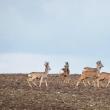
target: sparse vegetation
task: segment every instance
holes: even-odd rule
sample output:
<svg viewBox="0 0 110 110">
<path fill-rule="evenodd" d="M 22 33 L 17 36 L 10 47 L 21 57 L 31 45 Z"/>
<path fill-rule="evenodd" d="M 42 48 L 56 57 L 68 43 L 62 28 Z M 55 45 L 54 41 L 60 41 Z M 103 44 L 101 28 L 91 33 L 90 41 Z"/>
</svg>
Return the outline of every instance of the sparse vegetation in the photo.
<svg viewBox="0 0 110 110">
<path fill-rule="evenodd" d="M 80 76 L 78 75 L 71 75 L 71 79 L 70 84 L 64 83 L 63 83 L 57 78 L 60 78 L 56 75 L 49 75 L 48 82 L 48 88 L 47 90 L 44 83 L 42 86 L 42 88 L 36 87 L 30 88 L 27 82 L 27 75 L 19 74 L 14 74 L 10 75 L 6 74 L 1 74 L 0 77 L 0 110 L 110 110 L 110 89 L 109 87 L 107 88 L 104 87 L 96 88 L 92 86 L 83 87 L 85 86 L 82 83 L 79 87 L 75 87 L 77 81 Z M 37 85 L 39 85 L 39 81 L 36 81 Z"/>
</svg>

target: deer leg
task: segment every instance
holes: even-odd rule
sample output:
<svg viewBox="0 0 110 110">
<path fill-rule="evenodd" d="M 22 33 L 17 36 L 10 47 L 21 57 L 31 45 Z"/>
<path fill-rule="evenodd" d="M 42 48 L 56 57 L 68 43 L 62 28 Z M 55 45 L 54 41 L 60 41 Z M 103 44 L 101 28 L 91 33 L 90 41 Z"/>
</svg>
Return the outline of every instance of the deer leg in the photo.
<svg viewBox="0 0 110 110">
<path fill-rule="evenodd" d="M 69 83 L 69 77 L 67 80 L 67 83 Z"/>
<path fill-rule="evenodd" d="M 99 87 L 99 79 L 97 79 L 97 87 Z"/>
<path fill-rule="evenodd" d="M 91 85 L 89 81 L 87 81 L 88 85 Z"/>
<path fill-rule="evenodd" d="M 93 79 L 93 84 L 95 88 L 96 86 L 95 81 Z"/>
<path fill-rule="evenodd" d="M 81 82 L 82 80 L 85 87 L 86 86 L 85 82 L 83 81 L 87 78 L 82 74 L 78 80 L 77 84 L 76 85 L 76 86 L 80 86 L 79 85 Z"/>
<path fill-rule="evenodd" d="M 71 82 L 70 81 L 70 77 L 67 77 L 67 83 Z"/>
<path fill-rule="evenodd" d="M 32 84 L 31 86 L 30 82 L 28 78 L 27 81 L 30 87 L 32 88 Z"/>
<path fill-rule="evenodd" d="M 68 83 L 68 81 L 67 77 L 65 77 L 64 82 L 64 83 Z"/>
<path fill-rule="evenodd" d="M 32 83 L 36 86 L 37 86 L 35 82 L 33 81 Z"/>
<path fill-rule="evenodd" d="M 83 79 L 83 83 L 85 87 L 87 86 L 84 80 Z"/>
<path fill-rule="evenodd" d="M 81 81 L 79 80 L 76 85 L 78 87 Z"/>
<path fill-rule="evenodd" d="M 48 87 L 47 80 L 45 78 L 45 82 L 47 88 Z"/>
<path fill-rule="evenodd" d="M 110 80 L 109 80 L 106 86 L 107 88 L 110 82 Z"/>
<path fill-rule="evenodd" d="M 40 88 L 43 81 L 43 77 L 41 77 L 39 86 Z"/>
</svg>

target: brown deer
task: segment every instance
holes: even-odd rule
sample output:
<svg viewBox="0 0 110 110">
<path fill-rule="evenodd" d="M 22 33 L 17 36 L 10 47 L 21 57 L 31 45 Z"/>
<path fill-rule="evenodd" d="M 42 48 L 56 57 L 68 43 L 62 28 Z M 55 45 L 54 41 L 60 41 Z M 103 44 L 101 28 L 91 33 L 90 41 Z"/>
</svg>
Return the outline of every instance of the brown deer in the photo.
<svg viewBox="0 0 110 110">
<path fill-rule="evenodd" d="M 64 68 L 60 69 L 64 72 L 60 73 L 60 75 L 59 75 L 62 80 L 67 83 L 69 82 L 69 75 L 70 73 L 69 66 L 68 62 L 65 62 Z"/>
<path fill-rule="evenodd" d="M 99 83 L 100 81 L 107 80 L 108 82 L 106 86 L 107 88 L 109 86 L 110 82 L 110 73 L 105 72 L 101 72 L 98 78 L 97 79 L 97 86 L 99 87 L 100 86 Z"/>
<path fill-rule="evenodd" d="M 80 82 L 82 81 L 85 86 L 86 86 L 86 85 L 85 81 L 90 78 L 93 80 L 94 84 L 95 87 L 95 82 L 99 75 L 100 75 L 100 71 L 102 67 L 104 67 L 101 62 L 102 61 L 97 61 L 96 64 L 96 68 L 86 67 L 84 69 L 82 73 L 80 78 L 79 78 L 77 83 L 76 86 L 79 86 Z M 90 85 L 89 81 L 88 82 Z"/>
<path fill-rule="evenodd" d="M 36 83 L 34 82 L 36 79 L 40 79 L 39 87 L 41 87 L 42 82 L 44 81 L 46 85 L 47 88 L 47 85 L 48 87 L 47 82 L 48 73 L 50 69 L 49 63 L 47 61 L 44 65 L 45 67 L 45 71 L 43 72 L 32 72 L 28 74 L 28 79 L 27 80 L 30 87 L 32 88 L 31 82 L 32 83 L 36 86 Z"/>
<path fill-rule="evenodd" d="M 96 64 L 96 68 L 86 67 L 85 66 L 83 71 L 96 71 L 100 73 L 101 68 L 104 67 L 102 63 L 100 62 L 102 61 L 97 61 Z"/>
</svg>

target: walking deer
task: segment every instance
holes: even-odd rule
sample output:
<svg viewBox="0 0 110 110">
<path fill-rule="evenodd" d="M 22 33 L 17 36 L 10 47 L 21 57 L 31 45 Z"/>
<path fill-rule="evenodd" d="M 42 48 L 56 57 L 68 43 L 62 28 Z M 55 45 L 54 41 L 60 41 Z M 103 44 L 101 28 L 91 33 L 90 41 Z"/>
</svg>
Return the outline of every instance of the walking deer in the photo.
<svg viewBox="0 0 110 110">
<path fill-rule="evenodd" d="M 82 73 L 80 78 L 79 78 L 77 83 L 76 86 L 79 86 L 80 82 L 83 81 L 83 83 L 86 87 L 86 85 L 85 81 L 89 78 L 91 78 L 93 80 L 94 84 L 95 87 L 95 82 L 99 75 L 100 75 L 100 71 L 102 67 L 104 67 L 102 63 L 100 62 L 102 61 L 97 61 L 96 64 L 96 68 L 86 67 L 84 69 Z M 88 83 L 90 84 L 89 81 Z"/>
<path fill-rule="evenodd" d="M 39 87 L 41 87 L 41 85 L 43 82 L 44 80 L 46 87 L 48 86 L 47 83 L 48 73 L 50 69 L 49 63 L 47 61 L 44 65 L 45 67 L 45 71 L 43 72 L 32 72 L 28 74 L 28 79 L 27 80 L 30 87 L 32 88 L 32 84 L 30 83 L 33 83 L 36 87 L 36 83 L 34 82 L 36 79 L 40 79 Z"/>
</svg>

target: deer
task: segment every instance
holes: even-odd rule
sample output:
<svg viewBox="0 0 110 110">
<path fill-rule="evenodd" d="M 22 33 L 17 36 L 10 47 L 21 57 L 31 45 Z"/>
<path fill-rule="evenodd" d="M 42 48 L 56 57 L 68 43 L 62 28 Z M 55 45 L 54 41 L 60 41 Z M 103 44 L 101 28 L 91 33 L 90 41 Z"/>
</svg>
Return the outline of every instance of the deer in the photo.
<svg viewBox="0 0 110 110">
<path fill-rule="evenodd" d="M 69 81 L 69 75 L 70 73 L 69 66 L 68 62 L 65 62 L 64 68 L 60 69 L 64 72 L 61 72 L 59 76 L 62 80 L 65 80 L 63 81 L 68 83 Z"/>
<path fill-rule="evenodd" d="M 28 79 L 27 79 L 27 82 L 28 82 L 29 86 L 32 88 L 32 84 L 36 86 L 36 83 L 34 82 L 36 79 L 40 79 L 39 87 L 41 87 L 42 84 L 44 80 L 46 87 L 48 87 L 48 84 L 47 84 L 48 72 L 49 72 L 49 70 L 51 70 L 50 66 L 49 66 L 49 63 L 47 62 L 44 65 L 45 66 L 45 71 L 44 72 L 32 72 L 28 74 Z M 31 83 L 33 83 L 31 84 Z"/>
<path fill-rule="evenodd" d="M 101 72 L 98 78 L 97 79 L 97 87 L 99 87 L 99 82 L 105 80 L 107 80 L 108 81 L 106 85 L 106 87 L 108 87 L 110 83 L 110 73 L 106 72 Z"/>
<path fill-rule="evenodd" d="M 95 83 L 96 79 L 99 77 L 101 68 L 104 67 L 102 63 L 100 62 L 102 61 L 97 61 L 96 64 L 96 68 L 86 67 L 84 67 L 84 70 L 83 70 L 80 78 L 79 78 L 77 83 L 76 86 L 79 86 L 79 83 L 82 81 L 84 85 L 85 87 L 86 85 L 85 81 L 90 78 L 93 80 L 94 86 L 96 86 Z M 90 86 L 89 80 L 88 83 Z"/>
<path fill-rule="evenodd" d="M 82 71 L 96 71 L 100 73 L 101 68 L 104 67 L 101 61 L 102 60 L 96 62 L 96 68 L 86 67 L 82 68 L 85 70 Z"/>
</svg>

